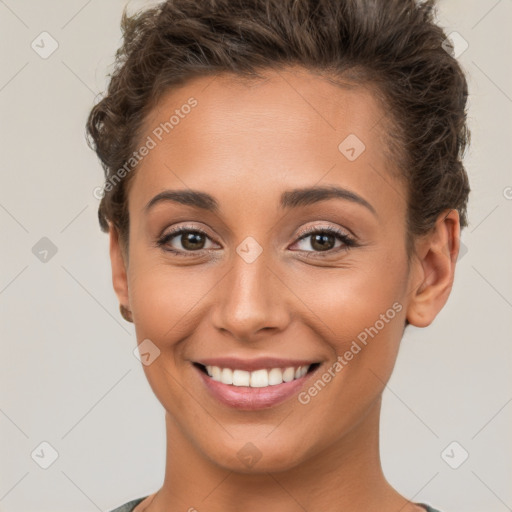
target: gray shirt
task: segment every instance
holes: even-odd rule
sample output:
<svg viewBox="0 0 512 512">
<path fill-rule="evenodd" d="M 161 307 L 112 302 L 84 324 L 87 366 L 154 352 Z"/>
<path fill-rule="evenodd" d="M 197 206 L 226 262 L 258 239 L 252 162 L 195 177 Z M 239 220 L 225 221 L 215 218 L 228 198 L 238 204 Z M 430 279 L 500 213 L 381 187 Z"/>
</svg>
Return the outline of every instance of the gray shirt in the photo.
<svg viewBox="0 0 512 512">
<path fill-rule="evenodd" d="M 148 497 L 146 495 L 145 497 L 139 498 L 126 503 L 115 509 L 110 512 L 132 512 L 135 507 L 145 499 Z M 435 509 L 428 505 L 423 503 L 419 503 L 419 505 L 425 508 L 427 512 L 441 512 L 436 509 Z"/>
</svg>

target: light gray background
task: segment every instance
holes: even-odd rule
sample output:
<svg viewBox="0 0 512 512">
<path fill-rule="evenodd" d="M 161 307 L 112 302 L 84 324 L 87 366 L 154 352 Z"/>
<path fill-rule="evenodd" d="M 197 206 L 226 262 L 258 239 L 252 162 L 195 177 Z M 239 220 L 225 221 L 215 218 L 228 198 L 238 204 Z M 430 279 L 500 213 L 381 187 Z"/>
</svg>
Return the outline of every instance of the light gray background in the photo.
<svg viewBox="0 0 512 512">
<path fill-rule="evenodd" d="M 100 231 L 93 189 L 102 184 L 102 171 L 94 153 L 84 143 L 84 122 L 97 94 L 105 89 L 107 74 L 120 41 L 119 19 L 126 0 L 82 0 L 58 1 L 0 0 L 0 110 L 1 171 L 0 208 L 1 242 L 0 287 L 1 328 L 0 387 L 0 512 L 106 511 L 128 500 L 154 492 L 163 482 L 165 455 L 164 414 L 132 352 L 136 345 L 133 326 L 122 320 L 111 284 L 107 236 Z M 472 146 L 466 158 L 472 189 L 469 212 L 470 222 L 461 239 L 469 251 L 459 260 L 454 288 L 448 303 L 430 328 L 409 327 L 385 399 L 382 421 L 382 459 L 387 478 L 410 499 L 429 502 L 445 512 L 500 512 L 512 509 L 512 451 L 510 433 L 512 418 L 512 275 L 511 264 L 512 176 L 510 169 L 512 94 L 511 53 L 512 0 L 488 1 L 446 0 L 440 4 L 440 22 L 449 32 L 458 31 L 470 46 L 459 58 L 469 75 Z M 48 59 L 42 59 L 30 46 L 42 31 L 48 31 L 60 46 Z M 43 440 L 51 444 L 60 456 L 48 469 L 42 469 L 30 456 Z M 458 469 L 451 469 L 440 454 L 454 440 L 470 455 Z M 58 252 L 44 264 L 31 251 L 42 237 L 49 237 Z M 198 489 L 199 501 L 212 489 Z M 149 2 L 131 1 L 132 10 Z M 460 457 L 459 448 L 448 455 Z"/>
</svg>

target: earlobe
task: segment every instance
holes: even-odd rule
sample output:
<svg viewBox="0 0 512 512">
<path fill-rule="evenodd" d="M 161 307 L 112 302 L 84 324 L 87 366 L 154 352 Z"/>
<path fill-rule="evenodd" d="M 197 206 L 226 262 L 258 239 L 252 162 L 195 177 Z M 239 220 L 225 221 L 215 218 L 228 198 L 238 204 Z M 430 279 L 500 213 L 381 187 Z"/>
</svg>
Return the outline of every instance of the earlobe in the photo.
<svg viewBox="0 0 512 512">
<path fill-rule="evenodd" d="M 110 253 L 112 273 L 112 281 L 115 292 L 121 306 L 130 309 L 127 277 L 126 264 L 121 245 L 117 228 L 109 221 Z"/>
<path fill-rule="evenodd" d="M 425 238 L 420 241 L 415 262 L 411 272 L 410 299 L 407 310 L 407 318 L 409 323 L 417 327 L 425 327 L 430 325 L 447 301 L 453 284 L 456 263 L 460 245 L 460 223 L 458 210 L 450 209 L 440 214 L 433 230 Z"/>
</svg>

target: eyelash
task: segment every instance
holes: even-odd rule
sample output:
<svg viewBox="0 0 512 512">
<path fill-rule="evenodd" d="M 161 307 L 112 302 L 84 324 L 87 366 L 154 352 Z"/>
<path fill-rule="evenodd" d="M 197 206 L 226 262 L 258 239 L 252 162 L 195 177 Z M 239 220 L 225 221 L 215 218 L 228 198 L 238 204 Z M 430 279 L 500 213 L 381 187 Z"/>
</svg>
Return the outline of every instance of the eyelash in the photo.
<svg viewBox="0 0 512 512">
<path fill-rule="evenodd" d="M 313 228 L 310 228 L 299 233 L 297 242 L 316 234 L 325 234 L 325 233 L 333 235 L 342 242 L 345 246 L 325 251 L 305 251 L 307 257 L 317 258 L 318 257 L 325 257 L 321 255 L 326 253 L 326 257 L 331 256 L 342 251 L 347 251 L 351 248 L 359 245 L 356 240 L 339 229 L 334 227 L 317 227 Z"/>
<path fill-rule="evenodd" d="M 324 234 L 326 233 L 334 235 L 343 242 L 344 247 L 334 249 L 330 249 L 326 251 L 305 251 L 308 257 L 317 257 L 323 253 L 330 255 L 342 251 L 347 251 L 351 248 L 359 245 L 356 240 L 337 228 L 331 227 L 315 227 L 315 228 L 307 230 L 298 235 L 297 242 L 316 234 Z M 180 251 L 167 247 L 163 248 L 168 242 L 179 235 L 187 233 L 198 233 L 210 238 L 206 232 L 199 228 L 193 227 L 182 226 L 167 233 L 157 240 L 156 245 L 164 250 L 172 253 L 178 256 L 189 257 L 209 249 L 202 249 L 195 251 Z"/>
</svg>

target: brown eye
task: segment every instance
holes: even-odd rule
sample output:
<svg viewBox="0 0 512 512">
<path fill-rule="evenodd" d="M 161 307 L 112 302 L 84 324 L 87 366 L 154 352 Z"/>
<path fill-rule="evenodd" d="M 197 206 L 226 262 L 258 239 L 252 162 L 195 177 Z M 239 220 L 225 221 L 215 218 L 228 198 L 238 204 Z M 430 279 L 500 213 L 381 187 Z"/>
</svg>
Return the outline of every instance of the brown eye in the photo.
<svg viewBox="0 0 512 512">
<path fill-rule="evenodd" d="M 317 253 L 335 253 L 339 251 L 346 250 L 357 245 L 356 241 L 351 237 L 342 231 L 332 227 L 326 228 L 316 228 L 302 234 L 296 244 L 299 245 L 298 250 L 313 254 Z"/>
<path fill-rule="evenodd" d="M 323 251 L 328 250 L 334 248 L 336 240 L 336 236 L 329 234 L 316 234 L 311 236 L 311 247 L 319 251 Z"/>
<path fill-rule="evenodd" d="M 196 228 L 193 229 L 189 228 L 181 227 L 165 234 L 157 241 L 157 245 L 166 251 L 181 255 L 186 256 L 195 251 L 199 252 L 205 249 L 211 249 L 213 245 L 207 246 L 208 241 L 212 244 L 210 237 L 204 232 Z"/>
<path fill-rule="evenodd" d="M 204 248 L 205 238 L 203 234 L 198 232 L 186 232 L 181 235 L 180 241 L 183 247 L 188 250 L 196 250 Z"/>
</svg>

